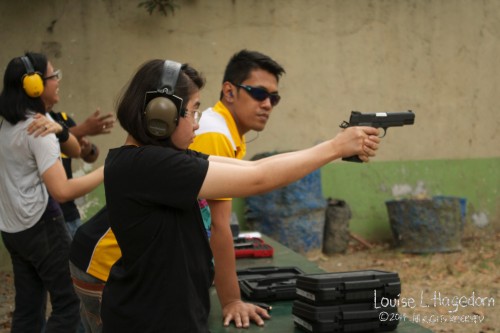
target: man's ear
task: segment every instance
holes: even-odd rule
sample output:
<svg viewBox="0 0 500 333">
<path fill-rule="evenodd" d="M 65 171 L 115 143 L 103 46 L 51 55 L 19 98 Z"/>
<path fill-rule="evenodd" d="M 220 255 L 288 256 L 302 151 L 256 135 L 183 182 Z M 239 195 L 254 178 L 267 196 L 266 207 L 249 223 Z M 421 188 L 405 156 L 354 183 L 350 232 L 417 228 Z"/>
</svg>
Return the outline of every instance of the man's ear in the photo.
<svg viewBox="0 0 500 333">
<path fill-rule="evenodd" d="M 228 100 L 231 103 L 234 97 L 233 90 L 234 86 L 229 82 L 224 82 L 223 86 L 222 87 L 222 92 L 224 96 L 224 98 Z"/>
</svg>

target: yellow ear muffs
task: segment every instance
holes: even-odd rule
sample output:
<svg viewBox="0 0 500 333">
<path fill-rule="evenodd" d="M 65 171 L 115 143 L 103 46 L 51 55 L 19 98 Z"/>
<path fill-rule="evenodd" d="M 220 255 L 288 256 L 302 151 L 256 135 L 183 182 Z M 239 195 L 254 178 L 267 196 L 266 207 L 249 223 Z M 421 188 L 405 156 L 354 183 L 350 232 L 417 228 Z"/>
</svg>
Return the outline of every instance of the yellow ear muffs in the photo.
<svg viewBox="0 0 500 333">
<path fill-rule="evenodd" d="M 40 97 L 42 94 L 44 89 L 43 80 L 39 74 L 35 73 L 33 74 L 27 74 L 23 76 L 23 88 L 27 95 L 31 97 Z"/>
<path fill-rule="evenodd" d="M 35 72 L 34 68 L 31 62 L 27 56 L 22 56 L 21 59 L 25 67 L 27 74 L 23 75 L 22 80 L 23 88 L 27 95 L 33 98 L 40 97 L 44 90 L 44 85 L 42 77 L 39 72 Z"/>
</svg>

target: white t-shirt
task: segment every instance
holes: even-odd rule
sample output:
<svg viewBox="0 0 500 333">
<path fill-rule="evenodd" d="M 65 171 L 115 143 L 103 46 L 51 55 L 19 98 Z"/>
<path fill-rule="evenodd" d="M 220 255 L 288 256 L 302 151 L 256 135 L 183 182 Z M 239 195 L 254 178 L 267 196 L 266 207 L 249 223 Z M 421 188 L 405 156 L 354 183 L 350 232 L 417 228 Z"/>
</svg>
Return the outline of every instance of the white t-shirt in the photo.
<svg viewBox="0 0 500 333">
<path fill-rule="evenodd" d="M 0 230 L 11 233 L 22 231 L 31 227 L 42 217 L 48 202 L 48 193 L 42 178 L 43 173 L 55 163 L 60 157 L 60 148 L 59 143 L 55 135 L 51 134 L 44 137 L 28 135 L 27 128 L 33 120 L 31 116 L 25 121 L 19 122 L 14 126 L 4 119 L 0 117 Z"/>
</svg>

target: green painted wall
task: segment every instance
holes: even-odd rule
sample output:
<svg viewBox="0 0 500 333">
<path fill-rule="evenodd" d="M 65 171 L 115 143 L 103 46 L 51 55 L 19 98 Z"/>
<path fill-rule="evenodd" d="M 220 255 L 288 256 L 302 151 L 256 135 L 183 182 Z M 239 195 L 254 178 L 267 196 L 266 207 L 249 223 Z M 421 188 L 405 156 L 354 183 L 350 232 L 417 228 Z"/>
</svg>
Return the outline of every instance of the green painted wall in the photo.
<svg viewBox="0 0 500 333">
<path fill-rule="evenodd" d="M 104 184 L 101 184 L 92 192 L 85 196 L 84 203 L 79 205 L 82 221 L 86 221 L 87 220 L 94 215 L 104 206 L 106 201 L 105 198 L 104 188 Z"/>
<path fill-rule="evenodd" d="M 351 231 L 370 240 L 383 240 L 392 238 L 386 207 L 384 201 L 399 198 L 409 198 L 418 195 L 434 196 L 439 195 L 463 197 L 467 199 L 467 223 L 473 224 L 482 217 L 486 217 L 490 226 L 500 226 L 500 158 L 489 158 L 487 159 L 443 160 L 380 162 L 371 162 L 367 164 L 362 164 L 343 162 L 336 162 L 323 167 L 321 176 L 324 196 L 346 200 L 352 211 L 353 215 L 350 224 Z M 244 199 L 235 199 L 233 206 L 244 228 Z"/>
<path fill-rule="evenodd" d="M 450 160 L 415 161 L 405 162 L 376 162 L 365 165 L 354 165 L 343 163 L 336 163 L 326 166 L 322 172 L 323 194 L 328 197 L 342 198 L 348 202 L 353 212 L 353 217 L 351 221 L 351 230 L 370 239 L 385 238 L 391 238 L 385 201 L 397 198 L 394 192 L 405 187 L 418 192 L 425 190 L 428 196 L 441 195 L 462 197 L 467 199 L 467 220 L 472 223 L 475 215 L 483 213 L 489 218 L 490 224 L 498 223 L 499 210 L 500 168 L 500 158 L 492 159 Z M 412 197 L 411 193 L 404 197 Z"/>
</svg>

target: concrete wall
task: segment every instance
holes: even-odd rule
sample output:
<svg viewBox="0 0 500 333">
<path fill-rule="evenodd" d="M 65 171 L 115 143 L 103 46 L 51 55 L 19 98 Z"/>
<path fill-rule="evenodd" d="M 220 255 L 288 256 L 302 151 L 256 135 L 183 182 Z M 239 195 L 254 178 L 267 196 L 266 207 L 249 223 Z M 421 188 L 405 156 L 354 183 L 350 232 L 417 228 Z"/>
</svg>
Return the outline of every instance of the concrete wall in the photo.
<svg viewBox="0 0 500 333">
<path fill-rule="evenodd" d="M 416 125 L 390 130 L 375 163 L 444 160 L 460 163 L 465 160 L 494 161 L 499 167 L 500 145 L 498 106 L 500 38 L 500 2 L 493 0 L 218 0 L 177 0 L 180 6 L 173 16 L 149 15 L 143 8 L 137 8 L 138 0 L 38 0 L 0 1 L 0 38 L 2 45 L 0 64 L 2 70 L 9 60 L 28 50 L 41 51 L 48 55 L 56 68 L 61 68 L 65 74 L 60 89 L 61 100 L 57 109 L 72 114 L 77 121 L 82 120 L 99 106 L 104 111 L 113 111 L 116 95 L 141 63 L 152 58 L 166 58 L 190 63 L 205 73 L 208 83 L 202 94 L 203 107 L 211 106 L 217 100 L 223 68 L 232 54 L 243 48 L 259 50 L 270 55 L 283 64 L 287 72 L 280 85 L 281 103 L 275 110 L 267 127 L 248 147 L 248 159 L 260 152 L 300 149 L 333 136 L 342 120 L 347 120 L 351 110 L 369 112 L 413 110 L 416 114 Z M 124 132 L 118 127 L 113 134 L 94 138 L 104 152 L 98 162 L 102 163 L 107 149 L 124 143 Z M 475 186 L 475 177 L 482 178 L 486 175 L 473 174 L 463 186 L 466 192 Z M 429 174 L 430 181 L 440 182 L 439 174 L 447 165 L 439 164 L 435 177 Z M 360 173 L 372 169 L 349 165 L 341 166 Z M 361 198 L 370 187 L 348 194 Z M 360 178 L 350 172 L 351 182 L 358 182 Z M 498 189 L 498 182 L 484 185 Z M 249 133 L 247 140 L 255 139 L 256 133 Z M 498 211 L 498 193 L 496 189 L 495 206 Z M 324 172 L 336 172 L 335 168 L 327 167 Z M 489 171 L 499 174 L 498 167 Z"/>
<path fill-rule="evenodd" d="M 397 111 L 411 109 L 417 114 L 415 126 L 391 131 L 377 160 L 452 159 L 498 157 L 500 140 L 496 93 L 499 89 L 500 17 L 500 2 L 467 0 L 458 1 L 440 0 L 358 0 L 176 0 L 180 7 L 173 16 L 150 15 L 133 0 L 56 0 L 36 1 L 20 0 L 0 2 L 0 37 L 2 41 L 1 66 L 25 50 L 43 51 L 48 54 L 55 67 L 64 71 L 59 109 L 71 113 L 79 121 L 99 106 L 105 111 L 112 111 L 115 97 L 140 63 L 151 58 L 169 58 L 190 63 L 207 74 L 208 84 L 202 95 L 203 106 L 208 107 L 217 100 L 223 68 L 231 54 L 243 48 L 255 49 L 269 54 L 283 64 L 287 71 L 280 87 L 283 102 L 276 108 L 268 127 L 249 147 L 248 157 L 263 151 L 299 149 L 330 137 L 337 132 L 339 123 L 347 118 L 351 110 L 370 111 Z M 123 143 L 123 133 L 118 130 L 111 136 L 97 139 L 105 148 Z"/>
</svg>

